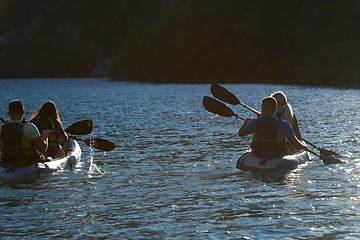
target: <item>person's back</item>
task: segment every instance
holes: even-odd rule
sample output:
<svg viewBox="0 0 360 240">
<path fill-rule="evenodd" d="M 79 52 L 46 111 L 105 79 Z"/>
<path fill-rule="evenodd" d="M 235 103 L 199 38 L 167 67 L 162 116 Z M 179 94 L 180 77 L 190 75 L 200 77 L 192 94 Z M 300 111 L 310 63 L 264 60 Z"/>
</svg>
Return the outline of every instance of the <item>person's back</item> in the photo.
<svg viewBox="0 0 360 240">
<path fill-rule="evenodd" d="M 56 129 L 54 122 L 54 121 L 49 118 L 42 118 L 38 116 L 30 121 L 39 129 L 40 133 L 44 130 L 48 130 L 52 131 L 48 139 L 48 147 L 46 155 L 48 155 L 53 158 L 54 158 L 61 147 L 60 147 L 58 139 L 59 139 L 59 132 L 57 132 L 61 129 Z"/>
<path fill-rule="evenodd" d="M 239 129 L 238 134 L 241 137 L 243 137 L 252 133 L 253 133 L 253 138 L 252 147 L 255 153 L 260 156 L 266 156 L 271 157 L 285 153 L 285 137 L 289 140 L 290 144 L 296 149 L 307 149 L 307 147 L 298 141 L 290 124 L 286 121 L 279 119 L 274 116 L 277 105 L 276 99 L 272 97 L 267 97 L 261 100 L 262 106 L 262 112 L 260 117 L 256 119 L 246 119 L 245 121 Z"/>
<path fill-rule="evenodd" d="M 67 140 L 67 136 L 63 130 L 63 127 L 56 109 L 55 103 L 48 101 L 43 104 L 41 108 L 32 115 L 30 122 L 35 124 L 40 131 L 47 130 L 51 131 L 49 138 L 49 144 L 48 149 L 46 155 L 54 158 L 59 157 L 64 155 L 64 152 L 61 147 L 59 143 L 59 139 Z"/>
<path fill-rule="evenodd" d="M 53 121 L 49 118 L 42 118 L 38 116 L 38 117 L 35 118 L 30 120 L 30 122 L 36 125 L 40 133 L 41 132 L 44 130 L 48 130 L 55 131 L 55 125 Z"/>
<path fill-rule="evenodd" d="M 251 145 L 254 154 L 260 157 L 272 157 L 282 155 L 285 153 L 285 138 L 279 127 L 279 122 L 280 120 L 272 116 L 265 115 L 260 117 L 256 120 L 255 130 L 253 132 L 253 139 Z"/>
<path fill-rule="evenodd" d="M 31 141 L 24 133 L 24 122 L 20 121 L 16 121 L 14 122 L 9 122 L 4 124 L 1 129 L 0 140 L 1 156 L 2 162 L 6 165 L 20 166 L 30 164 L 40 157 L 31 148 Z"/>
<path fill-rule="evenodd" d="M 1 160 L 3 164 L 7 165 L 11 165 L 17 167 L 31 164 L 37 162 L 40 158 L 39 154 L 36 150 L 43 152 L 47 149 L 47 141 L 44 142 L 40 137 L 40 135 L 35 125 L 28 123 L 24 120 L 22 118 L 25 112 L 23 108 L 23 104 L 18 100 L 12 100 L 9 105 L 9 116 L 11 117 L 11 121 L 6 123 L 1 126 L 0 131 L 0 138 Z M 44 134 L 48 137 L 49 132 L 45 131 Z"/>
</svg>

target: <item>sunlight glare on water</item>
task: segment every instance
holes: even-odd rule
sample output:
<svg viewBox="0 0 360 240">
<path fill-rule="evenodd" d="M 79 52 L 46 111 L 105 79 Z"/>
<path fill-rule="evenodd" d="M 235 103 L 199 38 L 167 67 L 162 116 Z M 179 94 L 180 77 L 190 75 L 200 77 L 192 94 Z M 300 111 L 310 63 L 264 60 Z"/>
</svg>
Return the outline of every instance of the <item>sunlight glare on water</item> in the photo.
<svg viewBox="0 0 360 240">
<path fill-rule="evenodd" d="M 111 239 L 353 239 L 360 238 L 360 206 L 359 189 L 360 185 L 359 120 L 360 92 L 356 89 L 346 89 L 299 86 L 252 84 L 223 84 L 243 102 L 260 111 L 260 99 L 280 89 L 285 93 L 298 119 L 303 137 L 318 146 L 340 153 L 347 163 L 342 165 L 325 165 L 318 157 L 294 170 L 264 173 L 239 171 L 235 166 L 238 158 L 249 146 L 252 137 L 240 138 L 236 135 L 242 120 L 222 117 L 207 112 L 202 105 L 203 95 L 211 96 L 210 85 L 147 84 L 143 83 L 113 82 L 102 79 L 24 79 L 20 80 L 2 80 L 1 109 L 3 117 L 7 117 L 7 106 L 10 100 L 17 98 L 24 102 L 27 118 L 47 100 L 55 101 L 65 128 L 80 120 L 92 119 L 95 127 L 90 137 L 106 139 L 115 143 L 118 147 L 107 153 L 91 148 L 81 141 L 82 153 L 81 163 L 72 170 L 25 180 L 1 181 L 0 212 L 2 216 L 0 234 L 1 238 L 62 238 L 81 239 L 88 238 Z M 241 116 L 255 118 L 254 114 L 239 105 L 229 107 Z"/>
</svg>

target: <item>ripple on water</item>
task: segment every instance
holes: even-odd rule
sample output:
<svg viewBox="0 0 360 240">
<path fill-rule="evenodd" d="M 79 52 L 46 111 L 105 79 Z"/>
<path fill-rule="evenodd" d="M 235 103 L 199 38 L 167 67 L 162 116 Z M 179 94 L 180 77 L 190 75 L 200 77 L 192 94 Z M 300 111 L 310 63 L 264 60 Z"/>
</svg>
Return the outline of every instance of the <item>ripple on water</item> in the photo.
<svg viewBox="0 0 360 240">
<path fill-rule="evenodd" d="M 178 85 L 113 82 L 99 79 L 32 80 L 19 80 L 16 89 L 10 80 L 2 80 L 3 117 L 7 114 L 6 103 L 15 98 L 23 99 L 27 112 L 26 118 L 46 100 L 56 101 L 64 127 L 82 119 L 93 119 L 94 125 L 92 136 L 107 139 L 117 144 L 118 148 L 105 154 L 95 149 L 93 157 L 90 148 L 81 142 L 83 152 L 81 163 L 73 170 L 23 181 L 1 181 L 0 212 L 2 216 L 0 234 L 4 238 L 25 238 L 30 237 L 45 238 L 182 239 L 331 239 L 350 239 L 359 238 L 359 213 L 360 161 L 358 145 L 359 131 L 357 114 L 360 106 L 359 90 L 277 85 L 224 84 L 245 104 L 260 110 L 259 100 L 278 90 L 284 91 L 298 118 L 303 137 L 318 146 L 339 152 L 347 163 L 342 165 L 325 165 L 316 157 L 310 162 L 292 171 L 267 173 L 245 172 L 235 169 L 236 160 L 248 147 L 251 141 L 250 137 L 240 139 L 236 135 L 242 121 L 217 116 L 204 110 L 201 102 L 204 95 L 210 96 L 210 85 Z M 243 117 L 256 117 L 240 105 L 230 107 Z M 89 172 L 91 159 L 101 172 Z M 33 94 L 41 90 L 42 94 Z"/>
</svg>

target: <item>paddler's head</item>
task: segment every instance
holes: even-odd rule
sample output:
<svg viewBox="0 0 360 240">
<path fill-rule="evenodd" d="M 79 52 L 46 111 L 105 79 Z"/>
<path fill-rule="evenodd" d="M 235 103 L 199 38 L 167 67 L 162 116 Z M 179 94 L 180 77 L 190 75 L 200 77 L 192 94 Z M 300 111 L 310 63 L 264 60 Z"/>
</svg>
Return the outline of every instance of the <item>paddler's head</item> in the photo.
<svg viewBox="0 0 360 240">
<path fill-rule="evenodd" d="M 276 91 L 278 92 L 272 93 L 274 94 L 270 95 L 276 99 L 278 104 L 278 108 L 279 108 L 286 105 L 287 103 L 287 99 L 284 93 L 280 91 Z"/>
<path fill-rule="evenodd" d="M 13 120 L 21 120 L 25 112 L 23 104 L 20 100 L 13 100 L 9 103 L 8 110 L 9 108 L 9 112 L 8 113 L 12 121 Z"/>
<path fill-rule="evenodd" d="M 264 115 L 268 115 L 272 116 L 275 115 L 275 112 L 277 108 L 277 102 L 275 98 L 273 97 L 266 97 L 261 100 L 262 108 L 262 114 Z"/>
</svg>

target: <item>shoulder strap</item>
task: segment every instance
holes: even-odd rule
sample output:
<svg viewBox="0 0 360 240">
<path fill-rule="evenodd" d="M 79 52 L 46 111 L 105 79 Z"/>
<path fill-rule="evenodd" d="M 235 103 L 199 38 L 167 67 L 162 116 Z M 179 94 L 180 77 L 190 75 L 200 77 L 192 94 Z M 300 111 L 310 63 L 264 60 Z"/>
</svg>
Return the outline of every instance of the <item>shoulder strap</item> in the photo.
<svg viewBox="0 0 360 240">
<path fill-rule="evenodd" d="M 7 123 L 9 121 L 7 120 L 2 117 L 1 116 L 0 121 L 4 122 L 2 123 Z"/>
</svg>

